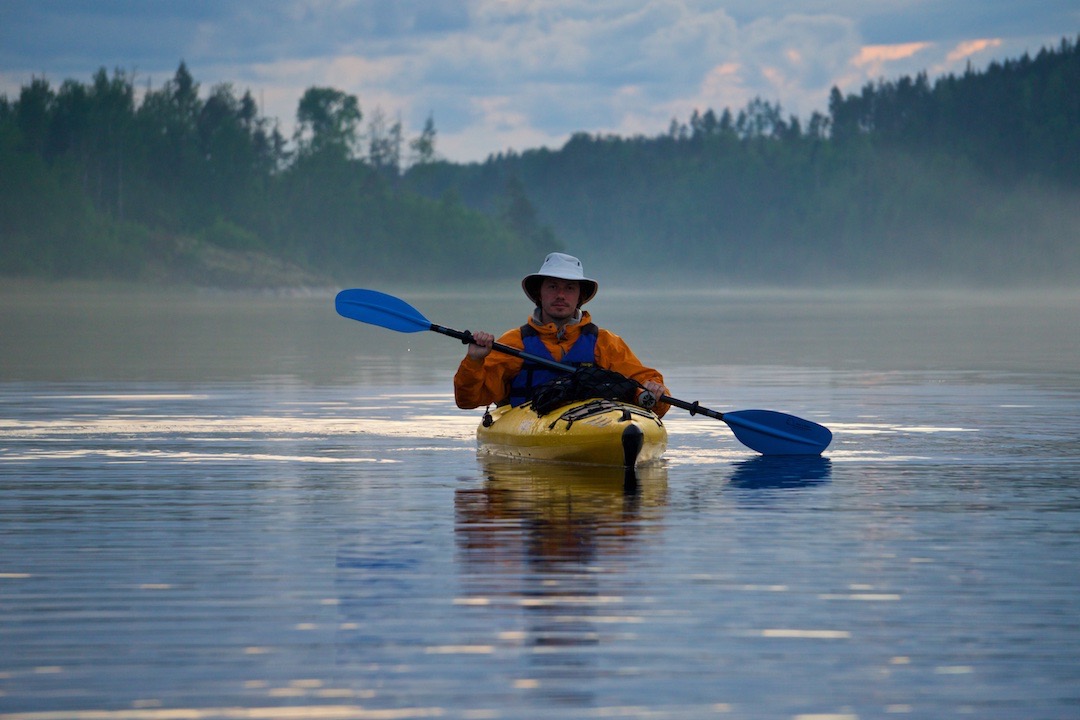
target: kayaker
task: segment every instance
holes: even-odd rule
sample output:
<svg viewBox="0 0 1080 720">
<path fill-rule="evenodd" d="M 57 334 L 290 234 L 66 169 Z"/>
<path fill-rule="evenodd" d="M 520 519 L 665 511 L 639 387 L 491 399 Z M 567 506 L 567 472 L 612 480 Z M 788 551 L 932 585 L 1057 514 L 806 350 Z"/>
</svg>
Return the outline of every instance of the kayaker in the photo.
<svg viewBox="0 0 1080 720">
<path fill-rule="evenodd" d="M 568 364 L 592 363 L 599 367 L 619 373 L 638 382 L 655 398 L 670 394 L 659 372 L 642 364 L 622 338 L 593 324 L 589 312 L 581 309 L 597 292 L 598 282 L 584 276 L 581 262 L 575 257 L 562 253 L 550 253 L 537 273 L 526 275 L 521 284 L 525 293 L 536 307 L 525 325 L 508 331 L 498 338 L 498 343 Z M 454 377 L 455 399 L 459 408 L 466 409 L 507 402 L 516 406 L 529 400 L 533 389 L 558 374 L 509 354 L 491 351 L 495 336 L 484 331 L 473 331 L 473 340 Z M 671 406 L 657 401 L 651 410 L 662 417 Z"/>
</svg>

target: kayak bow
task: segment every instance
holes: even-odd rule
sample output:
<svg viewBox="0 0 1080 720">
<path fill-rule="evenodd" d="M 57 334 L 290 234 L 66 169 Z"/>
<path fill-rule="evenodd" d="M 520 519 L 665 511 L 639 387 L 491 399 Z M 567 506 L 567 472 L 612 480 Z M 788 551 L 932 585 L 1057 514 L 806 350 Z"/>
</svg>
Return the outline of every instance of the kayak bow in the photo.
<svg viewBox="0 0 1080 720">
<path fill-rule="evenodd" d="M 571 403 L 540 416 L 528 404 L 517 407 L 504 406 L 495 408 L 477 429 L 478 448 L 481 454 L 499 457 L 611 466 L 633 467 L 656 462 L 667 448 L 667 432 L 662 422 L 654 413 L 632 404 L 606 399 L 590 399 Z"/>
</svg>

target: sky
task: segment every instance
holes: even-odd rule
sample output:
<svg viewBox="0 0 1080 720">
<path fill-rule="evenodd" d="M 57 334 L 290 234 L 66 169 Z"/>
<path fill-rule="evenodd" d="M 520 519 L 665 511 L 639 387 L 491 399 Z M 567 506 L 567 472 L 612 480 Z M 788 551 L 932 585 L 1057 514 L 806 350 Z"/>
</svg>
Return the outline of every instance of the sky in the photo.
<svg viewBox="0 0 1080 720">
<path fill-rule="evenodd" d="M 67 78 L 89 83 L 97 69 L 121 70 L 134 77 L 137 87 L 161 87 L 184 61 L 205 96 L 217 83 L 230 83 L 238 95 L 250 89 L 264 116 L 279 120 L 282 132 L 291 136 L 298 100 L 309 86 L 331 87 L 357 96 L 366 121 L 377 111 L 391 122 L 400 120 L 407 138 L 416 137 L 429 117 L 435 122 L 437 155 L 454 162 L 481 161 L 494 153 L 560 146 L 574 133 L 654 136 L 665 132 L 673 119 L 686 122 L 694 110 L 737 111 L 755 97 L 780 104 L 785 114 L 807 119 L 813 111 L 826 112 L 830 88 L 856 93 L 868 82 L 927 72 L 931 78 L 1019 56 L 1080 37 L 1080 2 L 1073 0 L 378 0 L 0 0 L 0 93 L 13 101 L 33 77 L 44 77 L 57 88 Z"/>
</svg>

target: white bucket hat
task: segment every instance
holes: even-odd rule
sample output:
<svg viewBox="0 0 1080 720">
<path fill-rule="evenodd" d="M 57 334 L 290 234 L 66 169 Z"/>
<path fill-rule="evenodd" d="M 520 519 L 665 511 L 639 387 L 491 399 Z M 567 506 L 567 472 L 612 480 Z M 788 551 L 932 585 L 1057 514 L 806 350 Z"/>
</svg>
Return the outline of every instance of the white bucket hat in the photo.
<svg viewBox="0 0 1080 720">
<path fill-rule="evenodd" d="M 578 281 L 581 289 L 578 306 L 583 305 L 595 296 L 598 286 L 597 281 L 584 277 L 582 265 L 578 258 L 562 253 L 550 253 L 537 273 L 527 275 L 522 281 L 522 287 L 526 295 L 538 306 L 540 305 L 540 286 L 543 278 L 548 277 Z"/>
</svg>

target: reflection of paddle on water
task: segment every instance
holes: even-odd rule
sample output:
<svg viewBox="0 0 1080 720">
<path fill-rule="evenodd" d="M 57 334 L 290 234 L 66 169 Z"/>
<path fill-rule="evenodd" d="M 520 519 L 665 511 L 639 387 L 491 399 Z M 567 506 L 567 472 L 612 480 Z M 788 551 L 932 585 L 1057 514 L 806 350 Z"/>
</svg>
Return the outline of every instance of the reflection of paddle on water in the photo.
<svg viewBox="0 0 1080 720">
<path fill-rule="evenodd" d="M 829 459 L 821 456 L 760 456 L 737 464 L 729 482 L 731 486 L 742 488 L 790 488 L 807 487 L 828 482 L 831 478 L 831 463 Z"/>
</svg>

